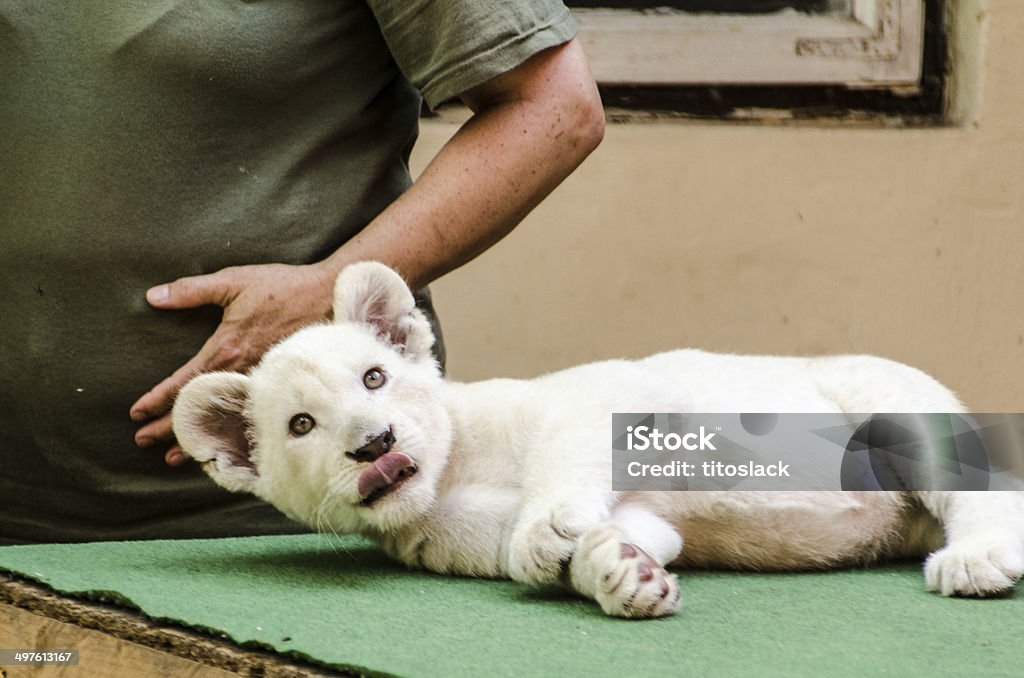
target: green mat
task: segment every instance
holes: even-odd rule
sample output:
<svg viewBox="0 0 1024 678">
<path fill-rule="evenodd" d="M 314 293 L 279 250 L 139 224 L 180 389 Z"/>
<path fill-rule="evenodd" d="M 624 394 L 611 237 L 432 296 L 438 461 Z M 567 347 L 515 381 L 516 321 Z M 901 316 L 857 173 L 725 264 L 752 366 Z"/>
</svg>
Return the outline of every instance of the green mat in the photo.
<svg viewBox="0 0 1024 678">
<path fill-rule="evenodd" d="M 626 621 L 603 618 L 596 606 L 557 590 L 530 590 L 510 582 L 447 577 L 406 570 L 360 539 L 305 535 L 288 537 L 0 547 L 0 568 L 72 594 L 128 604 L 154 619 L 169 620 L 334 667 L 401 676 L 706 675 L 711 676 L 1024 675 L 1024 593 L 991 600 L 943 599 L 926 592 L 916 563 L 823 574 L 758 574 L 682 571 L 683 605 L 678 617 L 653 621 Z"/>
</svg>

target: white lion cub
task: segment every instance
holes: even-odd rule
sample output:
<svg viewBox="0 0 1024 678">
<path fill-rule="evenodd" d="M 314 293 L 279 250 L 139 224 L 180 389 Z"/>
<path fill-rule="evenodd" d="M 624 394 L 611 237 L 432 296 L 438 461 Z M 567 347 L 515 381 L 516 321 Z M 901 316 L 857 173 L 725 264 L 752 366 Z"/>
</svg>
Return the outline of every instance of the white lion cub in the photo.
<svg viewBox="0 0 1024 678">
<path fill-rule="evenodd" d="M 400 276 L 380 263 L 362 263 L 346 267 L 335 287 L 334 323 L 304 328 L 269 351 L 251 374 L 213 373 L 197 376 L 180 392 L 172 417 L 177 439 L 215 481 L 229 490 L 254 493 L 292 518 L 321 530 L 369 535 L 396 559 L 437 572 L 512 579 L 529 584 L 566 581 L 580 594 L 596 600 L 609 616 L 656 617 L 675 613 L 680 597 L 677 580 L 666 565 L 763 569 L 823 568 L 933 551 L 925 565 L 926 586 L 945 595 L 985 596 L 1008 590 L 1024 571 L 1024 503 L 1017 492 L 614 492 L 611 488 L 611 412 L 961 412 L 964 408 L 948 390 L 920 371 L 878 358 L 855 356 L 810 359 L 717 355 L 686 349 L 635 361 L 601 361 L 530 380 L 504 379 L 465 384 L 445 380 L 431 356 L 432 332 Z"/>
</svg>

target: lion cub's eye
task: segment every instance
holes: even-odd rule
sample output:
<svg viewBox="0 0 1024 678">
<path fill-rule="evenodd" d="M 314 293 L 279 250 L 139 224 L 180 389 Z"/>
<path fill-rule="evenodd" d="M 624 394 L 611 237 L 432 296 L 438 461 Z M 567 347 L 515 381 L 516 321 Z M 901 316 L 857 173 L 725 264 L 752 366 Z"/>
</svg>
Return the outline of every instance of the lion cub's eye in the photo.
<svg viewBox="0 0 1024 678">
<path fill-rule="evenodd" d="M 289 424 L 289 431 L 295 436 L 303 436 L 309 433 L 317 425 L 312 416 L 307 413 L 301 413 L 292 417 Z"/>
<path fill-rule="evenodd" d="M 372 368 L 363 375 L 363 382 L 365 387 L 370 390 L 374 390 L 379 388 L 385 384 L 387 380 L 386 376 L 382 370 L 378 368 Z"/>
</svg>

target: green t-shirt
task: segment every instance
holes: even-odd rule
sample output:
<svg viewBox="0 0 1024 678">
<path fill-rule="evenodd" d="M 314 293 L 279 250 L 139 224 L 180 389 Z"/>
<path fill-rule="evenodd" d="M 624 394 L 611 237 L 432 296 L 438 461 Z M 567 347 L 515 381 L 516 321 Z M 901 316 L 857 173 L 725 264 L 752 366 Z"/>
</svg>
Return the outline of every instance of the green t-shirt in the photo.
<svg viewBox="0 0 1024 678">
<path fill-rule="evenodd" d="M 277 532 L 299 529 L 251 498 L 231 495 L 217 488 L 193 465 L 169 469 L 160 451 L 136 449 L 128 411 L 133 401 L 192 357 L 217 325 L 220 308 L 160 312 L 147 306 L 143 293 L 153 285 L 234 265 L 274 262 L 298 264 L 322 259 L 355 234 L 410 185 L 407 157 L 415 138 L 422 93 L 431 107 L 517 65 L 536 52 L 567 41 L 576 30 L 560 1 L 417 0 L 192 1 L 166 0 L 0 0 L 0 543 Z"/>
</svg>

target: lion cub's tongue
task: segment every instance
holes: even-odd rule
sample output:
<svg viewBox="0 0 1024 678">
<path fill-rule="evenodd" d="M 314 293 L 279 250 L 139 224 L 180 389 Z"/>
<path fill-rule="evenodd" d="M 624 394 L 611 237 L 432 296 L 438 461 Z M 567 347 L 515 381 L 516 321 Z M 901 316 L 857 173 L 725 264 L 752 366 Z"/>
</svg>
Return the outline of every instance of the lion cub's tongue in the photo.
<svg viewBox="0 0 1024 678">
<path fill-rule="evenodd" d="M 358 478 L 357 489 L 361 498 L 365 499 L 376 491 L 386 488 L 394 484 L 399 480 L 415 472 L 417 467 L 412 459 L 406 455 L 399 452 L 388 452 L 374 461 L 372 465 L 364 470 Z"/>
</svg>

